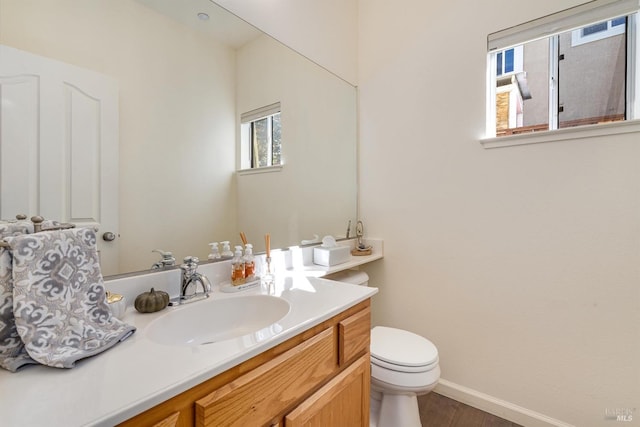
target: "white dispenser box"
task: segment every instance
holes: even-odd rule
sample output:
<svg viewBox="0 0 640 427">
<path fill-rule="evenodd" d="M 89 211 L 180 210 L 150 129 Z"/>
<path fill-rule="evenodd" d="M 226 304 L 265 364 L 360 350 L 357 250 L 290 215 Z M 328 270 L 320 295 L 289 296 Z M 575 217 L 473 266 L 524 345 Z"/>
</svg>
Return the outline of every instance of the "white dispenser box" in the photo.
<svg viewBox="0 0 640 427">
<path fill-rule="evenodd" d="M 331 236 L 327 236 L 322 239 L 322 246 L 315 247 L 313 251 L 313 263 L 319 265 L 326 266 L 328 267 L 344 263 L 349 261 L 351 256 L 349 246 L 337 246 L 335 239 Z"/>
</svg>

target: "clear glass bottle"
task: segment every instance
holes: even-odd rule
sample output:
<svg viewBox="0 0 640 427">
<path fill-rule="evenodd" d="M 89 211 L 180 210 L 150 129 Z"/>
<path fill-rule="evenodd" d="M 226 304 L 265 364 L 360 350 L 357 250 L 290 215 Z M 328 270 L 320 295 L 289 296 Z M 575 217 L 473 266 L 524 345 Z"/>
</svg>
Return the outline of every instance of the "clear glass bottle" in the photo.
<svg viewBox="0 0 640 427">
<path fill-rule="evenodd" d="M 245 283 L 245 265 L 242 252 L 242 246 L 235 246 L 235 254 L 232 261 L 231 284 L 237 286 Z"/>
<path fill-rule="evenodd" d="M 245 277 L 248 281 L 255 278 L 255 261 L 254 256 L 252 250 L 252 244 L 248 243 L 245 246 L 244 264 L 245 266 Z"/>
</svg>

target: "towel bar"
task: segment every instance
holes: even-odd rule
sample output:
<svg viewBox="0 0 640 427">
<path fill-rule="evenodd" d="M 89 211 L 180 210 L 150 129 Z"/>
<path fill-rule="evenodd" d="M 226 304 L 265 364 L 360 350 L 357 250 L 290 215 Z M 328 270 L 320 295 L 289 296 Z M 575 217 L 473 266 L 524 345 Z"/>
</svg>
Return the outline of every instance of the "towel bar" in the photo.
<svg viewBox="0 0 640 427">
<path fill-rule="evenodd" d="M 75 224 L 69 223 L 60 223 L 56 225 L 44 228 L 43 228 L 42 224 L 45 219 L 41 216 L 34 216 L 30 218 L 34 226 L 34 233 L 45 231 L 51 231 L 68 229 L 75 228 Z M 6 248 L 10 247 L 9 243 L 2 239 L 0 241 L 0 248 Z M 15 216 L 17 220 L 22 221 L 26 220 L 27 216 L 23 214 L 19 214 Z M 94 230 L 97 232 L 97 229 Z"/>
</svg>

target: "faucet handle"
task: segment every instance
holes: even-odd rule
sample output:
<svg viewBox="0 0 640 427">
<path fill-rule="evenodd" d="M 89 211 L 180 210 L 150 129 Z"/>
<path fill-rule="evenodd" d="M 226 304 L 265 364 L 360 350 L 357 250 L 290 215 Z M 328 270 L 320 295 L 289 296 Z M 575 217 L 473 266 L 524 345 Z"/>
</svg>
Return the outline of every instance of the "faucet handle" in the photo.
<svg viewBox="0 0 640 427">
<path fill-rule="evenodd" d="M 199 262 L 199 258 L 194 256 L 188 256 L 183 259 L 183 263 L 189 265 L 193 265 L 194 263 L 196 267 L 197 266 Z"/>
<path fill-rule="evenodd" d="M 198 266 L 199 259 L 197 257 L 193 256 L 188 256 L 183 259 L 183 264 L 180 265 L 180 267 L 187 275 L 191 275 L 195 273 Z"/>
</svg>

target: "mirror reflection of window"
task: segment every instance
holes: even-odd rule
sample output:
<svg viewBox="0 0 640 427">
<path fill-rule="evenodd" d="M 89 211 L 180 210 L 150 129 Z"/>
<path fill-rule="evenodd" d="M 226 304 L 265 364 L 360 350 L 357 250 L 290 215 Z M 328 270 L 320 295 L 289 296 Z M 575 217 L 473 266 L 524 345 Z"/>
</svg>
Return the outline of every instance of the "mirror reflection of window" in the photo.
<svg viewBox="0 0 640 427">
<path fill-rule="evenodd" d="M 241 115 L 241 151 L 241 169 L 252 169 L 263 168 L 282 165 L 282 136 L 281 113 L 280 102 L 245 113 Z"/>
</svg>

